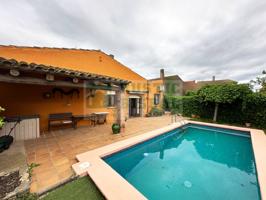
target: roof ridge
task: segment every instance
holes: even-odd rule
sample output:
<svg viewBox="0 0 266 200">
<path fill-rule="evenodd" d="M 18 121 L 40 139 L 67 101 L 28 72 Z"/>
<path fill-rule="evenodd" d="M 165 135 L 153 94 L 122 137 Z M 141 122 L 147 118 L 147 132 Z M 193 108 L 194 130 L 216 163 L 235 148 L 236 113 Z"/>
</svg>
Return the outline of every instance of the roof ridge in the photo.
<svg viewBox="0 0 266 200">
<path fill-rule="evenodd" d="M 235 81 L 231 79 L 217 79 L 215 80 L 199 80 L 196 82 L 210 82 L 223 81 Z"/>
<path fill-rule="evenodd" d="M 24 48 L 39 49 L 47 49 L 62 50 L 72 50 L 87 51 L 93 51 L 104 52 L 100 49 L 90 49 L 78 48 L 74 48 L 58 47 L 52 47 L 42 46 L 44 47 L 38 46 L 26 46 L 20 45 L 22 46 L 18 45 L 1 45 L 0 43 L 0 47 L 5 47 L 20 48 Z"/>
</svg>

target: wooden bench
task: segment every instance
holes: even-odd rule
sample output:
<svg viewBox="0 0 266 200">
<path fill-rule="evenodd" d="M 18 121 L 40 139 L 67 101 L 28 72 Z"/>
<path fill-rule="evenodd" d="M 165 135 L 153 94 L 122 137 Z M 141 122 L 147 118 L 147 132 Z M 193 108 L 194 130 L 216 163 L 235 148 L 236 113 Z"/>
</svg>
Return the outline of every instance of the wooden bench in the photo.
<svg viewBox="0 0 266 200">
<path fill-rule="evenodd" d="M 73 116 L 71 112 L 67 113 L 59 113 L 49 114 L 48 119 L 48 131 L 52 130 L 51 129 L 51 127 L 65 126 L 70 125 L 71 125 L 73 129 L 74 128 L 76 127 L 75 122 L 73 119 Z"/>
</svg>

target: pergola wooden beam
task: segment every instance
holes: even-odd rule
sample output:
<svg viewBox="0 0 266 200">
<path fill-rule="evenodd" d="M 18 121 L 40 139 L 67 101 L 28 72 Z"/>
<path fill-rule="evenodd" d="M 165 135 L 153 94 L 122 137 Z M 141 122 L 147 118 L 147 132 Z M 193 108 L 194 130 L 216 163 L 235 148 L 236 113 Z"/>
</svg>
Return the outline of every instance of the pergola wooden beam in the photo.
<svg viewBox="0 0 266 200">
<path fill-rule="evenodd" d="M 64 77 L 77 78 L 82 80 L 86 80 L 97 81 L 106 84 L 112 84 L 119 85 L 123 84 L 127 85 L 130 81 L 125 80 L 107 76 L 90 73 L 81 71 L 68 69 L 59 67 L 47 66 L 47 65 L 31 63 L 29 64 L 25 62 L 19 62 L 13 59 L 7 59 L 0 57 L 0 69 L 9 70 L 10 70 L 14 69 L 20 71 L 45 74 L 52 74 L 55 76 L 60 76 Z"/>
<path fill-rule="evenodd" d="M 67 81 L 48 81 L 45 79 L 29 77 L 16 77 L 8 75 L 4 75 L 0 74 L 0 82 L 12 83 L 29 84 L 35 85 L 54 86 L 69 87 L 84 88 L 88 88 L 102 90 L 112 90 L 116 91 L 120 89 L 120 87 L 119 86 L 115 87 L 116 86 L 100 85 L 95 85 L 91 83 L 75 83 Z"/>
</svg>

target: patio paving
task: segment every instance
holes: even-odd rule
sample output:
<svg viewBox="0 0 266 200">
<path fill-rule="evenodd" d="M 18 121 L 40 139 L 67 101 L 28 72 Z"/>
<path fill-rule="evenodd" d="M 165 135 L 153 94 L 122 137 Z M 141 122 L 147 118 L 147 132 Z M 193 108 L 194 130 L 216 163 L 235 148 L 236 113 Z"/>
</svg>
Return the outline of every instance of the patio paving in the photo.
<svg viewBox="0 0 266 200">
<path fill-rule="evenodd" d="M 25 145 L 27 160 L 28 164 L 33 163 L 38 163 L 41 165 L 34 169 L 32 179 L 31 188 L 31 192 L 35 192 L 40 193 L 57 185 L 71 178 L 74 174 L 71 168 L 72 164 L 77 162 L 75 158 L 76 155 L 117 141 L 121 140 L 141 134 L 171 124 L 171 116 L 161 116 L 163 117 L 137 118 L 132 118 L 127 121 L 125 131 L 121 134 L 113 135 L 110 124 L 98 125 L 94 127 L 80 127 L 75 130 L 71 129 L 66 129 L 54 131 L 41 135 L 41 139 L 25 141 Z"/>
</svg>

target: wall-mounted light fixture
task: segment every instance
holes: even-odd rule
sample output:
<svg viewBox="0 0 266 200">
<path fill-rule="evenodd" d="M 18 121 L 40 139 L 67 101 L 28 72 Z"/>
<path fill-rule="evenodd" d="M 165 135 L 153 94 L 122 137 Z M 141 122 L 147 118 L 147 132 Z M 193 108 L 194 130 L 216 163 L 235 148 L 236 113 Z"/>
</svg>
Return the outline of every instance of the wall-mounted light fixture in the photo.
<svg viewBox="0 0 266 200">
<path fill-rule="evenodd" d="M 19 76 L 20 74 L 19 70 L 15 69 L 10 69 L 10 75 L 14 76 L 15 77 Z"/>
<path fill-rule="evenodd" d="M 79 81 L 79 79 L 75 77 L 72 79 L 73 83 L 77 84 Z"/>
<path fill-rule="evenodd" d="M 54 75 L 52 74 L 46 74 L 46 80 L 49 81 L 54 81 Z"/>
</svg>

